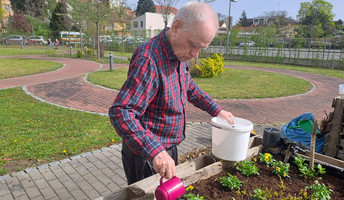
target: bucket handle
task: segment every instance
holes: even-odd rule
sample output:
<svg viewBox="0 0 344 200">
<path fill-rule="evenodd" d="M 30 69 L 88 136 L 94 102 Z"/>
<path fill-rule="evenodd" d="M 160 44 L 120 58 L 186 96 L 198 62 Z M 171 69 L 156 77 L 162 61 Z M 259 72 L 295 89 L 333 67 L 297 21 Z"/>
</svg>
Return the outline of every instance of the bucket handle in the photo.
<svg viewBox="0 0 344 200">
<path fill-rule="evenodd" d="M 220 129 L 222 129 L 222 127 L 217 126 L 213 124 L 210 124 L 214 127 Z"/>
</svg>

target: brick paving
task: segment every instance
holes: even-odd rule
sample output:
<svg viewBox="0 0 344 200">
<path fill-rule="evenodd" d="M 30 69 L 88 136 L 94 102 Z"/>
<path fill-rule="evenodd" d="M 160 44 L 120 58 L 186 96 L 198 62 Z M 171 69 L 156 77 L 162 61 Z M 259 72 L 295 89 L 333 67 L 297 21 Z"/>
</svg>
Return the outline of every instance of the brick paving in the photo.
<svg viewBox="0 0 344 200">
<path fill-rule="evenodd" d="M 18 199 L 95 199 L 127 186 L 121 160 L 120 145 L 114 145 L 91 152 L 87 152 L 70 158 L 31 168 L 10 175 L 0 176 L 0 200 Z M 103 66 L 95 62 L 75 59 L 40 56 L 20 56 L 20 57 L 52 60 L 64 64 L 63 68 L 52 72 L 10 79 L 0 80 L 0 91 L 5 88 L 26 86 L 22 88 L 29 94 L 40 100 L 56 105 L 86 111 L 94 112 L 106 115 L 108 109 L 118 92 L 116 91 L 97 86 L 85 81 L 85 74 L 101 69 L 108 69 L 108 65 Z M 255 125 L 254 130 L 261 135 L 265 126 L 275 126 L 280 127 L 291 119 L 305 112 L 312 112 L 316 118 L 323 117 L 325 109 L 329 114 L 331 109 L 332 100 L 338 93 L 338 84 L 343 83 L 341 79 L 325 76 L 293 71 L 274 69 L 260 69 L 261 70 L 284 74 L 301 78 L 312 82 L 315 86 L 313 90 L 305 94 L 290 97 L 254 100 L 216 100 L 219 105 L 236 115 L 251 120 Z M 186 141 L 182 142 L 178 149 L 180 154 L 184 154 L 196 148 L 205 148 L 211 144 L 211 127 L 208 123 L 211 119 L 207 114 L 189 104 L 187 110 L 188 123 L 186 131 Z M 259 68 L 229 66 L 235 68 L 241 68 L 251 70 L 257 70 Z M 119 68 L 127 65 L 114 65 Z"/>
</svg>

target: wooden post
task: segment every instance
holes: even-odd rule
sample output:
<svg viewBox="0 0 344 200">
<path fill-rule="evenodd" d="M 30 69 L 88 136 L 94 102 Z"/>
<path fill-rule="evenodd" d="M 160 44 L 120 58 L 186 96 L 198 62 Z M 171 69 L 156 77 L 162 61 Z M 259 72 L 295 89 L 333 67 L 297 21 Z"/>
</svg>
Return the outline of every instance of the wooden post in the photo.
<svg viewBox="0 0 344 200">
<path fill-rule="evenodd" d="M 314 167 L 314 162 L 315 146 L 316 141 L 317 127 L 317 121 L 316 119 L 313 125 L 313 128 L 311 138 L 310 153 L 310 158 L 309 162 L 310 169 L 313 169 Z"/>
<path fill-rule="evenodd" d="M 332 117 L 330 122 L 328 126 L 329 126 L 329 132 L 326 137 L 326 140 L 324 148 L 325 154 L 326 155 L 331 157 L 335 157 L 337 155 L 339 139 L 342 128 L 343 119 L 344 107 L 343 108 L 344 103 L 344 99 L 336 98 L 335 98 L 332 103 L 332 107 L 334 107 L 334 112 L 332 113 Z"/>
</svg>

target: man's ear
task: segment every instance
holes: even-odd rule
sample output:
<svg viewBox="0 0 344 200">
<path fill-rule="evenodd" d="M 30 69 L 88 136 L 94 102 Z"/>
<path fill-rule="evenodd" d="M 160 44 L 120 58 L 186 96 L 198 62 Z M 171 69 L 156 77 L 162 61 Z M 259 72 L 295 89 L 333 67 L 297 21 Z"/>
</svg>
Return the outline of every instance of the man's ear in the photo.
<svg viewBox="0 0 344 200">
<path fill-rule="evenodd" d="M 178 32 L 181 28 L 182 30 L 182 24 L 183 26 L 182 21 L 178 20 L 177 20 L 172 24 L 171 28 L 173 33 L 177 33 L 177 30 Z"/>
</svg>

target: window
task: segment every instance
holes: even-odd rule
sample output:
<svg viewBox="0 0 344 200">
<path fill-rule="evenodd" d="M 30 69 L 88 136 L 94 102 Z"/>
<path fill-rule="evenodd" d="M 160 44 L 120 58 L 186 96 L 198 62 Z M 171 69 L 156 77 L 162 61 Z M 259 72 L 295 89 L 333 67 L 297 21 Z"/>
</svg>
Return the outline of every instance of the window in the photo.
<svg viewBox="0 0 344 200">
<path fill-rule="evenodd" d="M 143 21 L 141 21 L 141 27 L 143 27 Z"/>
<path fill-rule="evenodd" d="M 134 28 L 138 28 L 138 22 L 137 21 L 133 23 Z"/>
</svg>

